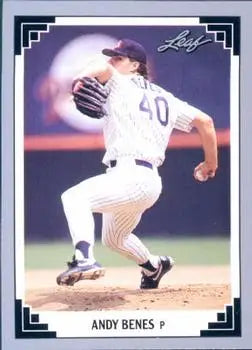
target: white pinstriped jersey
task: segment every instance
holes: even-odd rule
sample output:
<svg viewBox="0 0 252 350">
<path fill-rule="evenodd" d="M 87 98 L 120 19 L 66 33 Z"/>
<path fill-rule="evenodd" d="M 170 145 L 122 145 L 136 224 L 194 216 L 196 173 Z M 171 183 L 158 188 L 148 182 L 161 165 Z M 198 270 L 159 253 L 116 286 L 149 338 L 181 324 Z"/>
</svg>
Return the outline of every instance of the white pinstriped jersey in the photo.
<svg viewBox="0 0 252 350">
<path fill-rule="evenodd" d="M 106 152 L 103 161 L 108 166 L 110 161 L 123 157 L 130 157 L 147 161 L 158 167 L 162 164 L 165 158 L 165 152 L 171 133 L 174 128 L 187 132 L 191 130 L 191 123 L 194 118 L 200 111 L 187 103 L 180 100 L 162 88 L 146 80 L 141 75 L 123 75 L 115 71 L 106 86 L 111 90 L 106 105 L 108 114 L 104 119 L 104 137 Z"/>
</svg>

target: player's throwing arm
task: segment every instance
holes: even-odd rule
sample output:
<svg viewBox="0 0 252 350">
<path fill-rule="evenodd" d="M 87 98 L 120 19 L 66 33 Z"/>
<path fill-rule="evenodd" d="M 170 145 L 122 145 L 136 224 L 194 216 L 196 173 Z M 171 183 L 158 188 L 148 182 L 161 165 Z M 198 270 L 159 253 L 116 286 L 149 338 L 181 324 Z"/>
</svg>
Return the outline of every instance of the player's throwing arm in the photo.
<svg viewBox="0 0 252 350">
<path fill-rule="evenodd" d="M 202 182 L 214 177 L 218 166 L 217 138 L 215 129 L 214 124 L 212 118 L 207 115 L 203 113 L 193 118 L 192 125 L 197 128 L 201 138 L 202 145 L 204 152 L 205 160 L 195 167 L 194 172 L 194 178 L 197 180 Z"/>
</svg>

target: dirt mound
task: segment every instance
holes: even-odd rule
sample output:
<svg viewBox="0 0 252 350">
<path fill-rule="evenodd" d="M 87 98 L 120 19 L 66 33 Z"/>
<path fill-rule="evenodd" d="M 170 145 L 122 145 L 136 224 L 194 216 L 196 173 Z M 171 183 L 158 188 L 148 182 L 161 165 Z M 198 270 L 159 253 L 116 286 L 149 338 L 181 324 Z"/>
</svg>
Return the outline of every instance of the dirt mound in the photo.
<svg viewBox="0 0 252 350">
<path fill-rule="evenodd" d="M 229 276 L 229 268 L 226 266 L 179 266 L 162 279 L 159 289 L 153 290 L 141 290 L 138 288 L 140 280 L 139 269 L 133 268 L 108 268 L 105 277 L 94 281 L 81 281 L 73 287 L 60 287 L 56 286 L 55 278 L 60 271 L 45 270 L 41 271 L 36 270 L 28 271 L 26 275 L 26 304 L 30 305 L 33 310 L 76 311 L 107 310 L 154 310 L 177 309 L 223 309 L 224 305 L 231 302 L 231 296 Z"/>
</svg>

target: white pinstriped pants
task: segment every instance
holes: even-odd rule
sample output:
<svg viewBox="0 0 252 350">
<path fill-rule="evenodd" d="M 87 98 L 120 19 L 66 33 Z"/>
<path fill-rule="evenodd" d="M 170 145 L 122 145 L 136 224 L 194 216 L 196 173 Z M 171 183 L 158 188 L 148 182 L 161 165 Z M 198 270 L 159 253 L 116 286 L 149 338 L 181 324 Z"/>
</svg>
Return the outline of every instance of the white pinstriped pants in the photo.
<svg viewBox="0 0 252 350">
<path fill-rule="evenodd" d="M 132 232 L 139 222 L 144 211 L 152 206 L 158 200 L 162 187 L 161 180 L 156 168 L 152 169 L 142 166 L 136 165 L 134 159 L 120 159 L 115 168 L 108 168 L 106 173 L 85 180 L 73 187 L 69 189 L 62 194 L 62 201 L 65 213 L 74 245 L 83 240 L 87 241 L 92 247 L 94 244 L 94 224 L 93 213 L 103 213 L 102 238 L 102 242 L 107 246 L 133 260 L 138 264 L 145 263 L 150 257 L 150 253 L 140 240 Z"/>
</svg>

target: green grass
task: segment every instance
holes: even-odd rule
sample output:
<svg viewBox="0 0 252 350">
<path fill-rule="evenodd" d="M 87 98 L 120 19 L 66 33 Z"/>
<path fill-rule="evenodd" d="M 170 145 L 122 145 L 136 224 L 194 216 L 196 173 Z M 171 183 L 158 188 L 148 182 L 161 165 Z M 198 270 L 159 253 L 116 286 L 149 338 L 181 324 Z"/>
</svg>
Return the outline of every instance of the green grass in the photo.
<svg viewBox="0 0 252 350">
<path fill-rule="evenodd" d="M 188 265 L 222 265 L 229 264 L 230 258 L 230 243 L 228 238 L 219 237 L 205 238 L 197 238 L 186 238 L 174 239 L 168 238 L 142 239 L 145 244 L 153 254 L 162 255 L 170 255 L 174 257 L 177 265 L 187 264 Z M 73 249 L 70 242 L 58 243 L 53 243 L 45 243 L 27 244 L 25 250 L 25 265 L 27 269 L 56 269 L 64 267 L 65 262 L 72 259 Z M 134 266 L 134 262 L 131 261 L 106 247 L 102 246 L 101 242 L 97 240 L 94 251 L 96 259 L 104 266 Z"/>
</svg>

